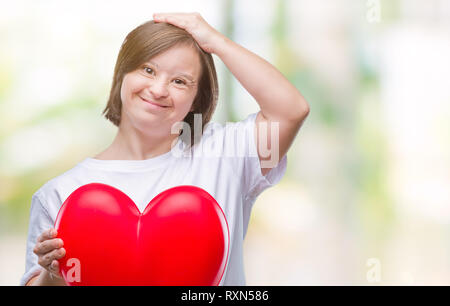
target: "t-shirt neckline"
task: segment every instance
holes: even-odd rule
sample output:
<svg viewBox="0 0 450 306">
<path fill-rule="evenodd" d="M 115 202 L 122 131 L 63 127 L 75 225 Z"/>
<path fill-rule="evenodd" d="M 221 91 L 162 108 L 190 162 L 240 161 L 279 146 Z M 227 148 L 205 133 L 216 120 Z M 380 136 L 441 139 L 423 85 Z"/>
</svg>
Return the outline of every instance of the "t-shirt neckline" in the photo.
<svg viewBox="0 0 450 306">
<path fill-rule="evenodd" d="M 106 160 L 98 159 L 91 157 L 87 157 L 79 164 L 90 169 L 99 170 L 117 171 L 124 172 L 135 172 L 146 171 L 162 167 L 166 165 L 175 156 L 171 150 L 167 152 L 162 154 L 148 159 L 140 160 Z M 174 148 L 180 146 L 184 148 L 183 142 L 179 137 Z"/>
</svg>

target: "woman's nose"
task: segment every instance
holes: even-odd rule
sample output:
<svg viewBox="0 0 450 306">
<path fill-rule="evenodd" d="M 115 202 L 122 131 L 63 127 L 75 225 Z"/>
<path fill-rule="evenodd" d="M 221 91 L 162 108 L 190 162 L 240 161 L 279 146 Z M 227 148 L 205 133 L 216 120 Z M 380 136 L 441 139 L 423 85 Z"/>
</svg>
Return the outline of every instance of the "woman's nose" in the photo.
<svg viewBox="0 0 450 306">
<path fill-rule="evenodd" d="M 155 98 L 157 98 L 164 97 L 168 95 L 167 85 L 165 81 L 161 79 L 156 79 L 152 81 L 149 87 L 150 92 L 152 93 Z"/>
</svg>

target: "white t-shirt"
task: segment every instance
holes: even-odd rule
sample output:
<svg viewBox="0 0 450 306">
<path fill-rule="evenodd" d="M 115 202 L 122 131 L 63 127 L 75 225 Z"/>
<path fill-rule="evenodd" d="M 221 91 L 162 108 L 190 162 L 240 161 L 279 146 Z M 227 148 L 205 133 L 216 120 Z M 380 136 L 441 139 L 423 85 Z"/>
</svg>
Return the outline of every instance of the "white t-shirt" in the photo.
<svg viewBox="0 0 450 306">
<path fill-rule="evenodd" d="M 26 270 L 20 282 L 22 286 L 41 269 L 37 262 L 37 257 L 33 252 L 37 237 L 44 231 L 53 227 L 60 207 L 73 191 L 86 184 L 96 182 L 107 184 L 116 188 L 128 195 L 142 212 L 150 201 L 161 192 L 175 186 L 184 185 L 193 185 L 202 188 L 212 195 L 224 212 L 229 227 L 230 243 L 228 260 L 224 274 L 219 285 L 246 285 L 243 262 L 243 241 L 246 234 L 252 206 L 259 194 L 280 181 L 286 171 L 287 161 L 286 154 L 266 176 L 262 175 L 254 137 L 255 119 L 258 113 L 252 113 L 244 121 L 222 124 L 211 122 L 207 124 L 199 142 L 190 148 L 179 138 L 171 151 L 153 158 L 142 160 L 100 160 L 88 157 L 71 169 L 47 182 L 32 196 L 26 252 Z"/>
</svg>

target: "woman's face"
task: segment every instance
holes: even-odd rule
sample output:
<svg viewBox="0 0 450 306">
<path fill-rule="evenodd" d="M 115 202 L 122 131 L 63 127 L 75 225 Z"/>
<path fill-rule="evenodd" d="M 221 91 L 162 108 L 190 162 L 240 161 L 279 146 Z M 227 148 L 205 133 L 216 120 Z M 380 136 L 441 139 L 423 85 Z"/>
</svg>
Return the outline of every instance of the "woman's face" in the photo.
<svg viewBox="0 0 450 306">
<path fill-rule="evenodd" d="M 180 45 L 173 47 L 152 58 L 137 69 L 124 76 L 121 89 L 122 111 L 121 121 L 125 120 L 136 128 L 147 134 L 164 135 L 171 132 L 172 125 L 178 121 L 182 121 L 190 110 L 197 92 L 199 79 L 201 74 L 201 67 L 199 55 L 193 47 Z"/>
</svg>

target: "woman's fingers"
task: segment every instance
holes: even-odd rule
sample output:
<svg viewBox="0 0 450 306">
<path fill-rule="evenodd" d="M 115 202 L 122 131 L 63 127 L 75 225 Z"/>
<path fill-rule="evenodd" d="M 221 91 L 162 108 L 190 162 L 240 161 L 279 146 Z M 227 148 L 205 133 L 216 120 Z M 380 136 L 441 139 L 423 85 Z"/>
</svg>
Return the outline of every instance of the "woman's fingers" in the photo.
<svg viewBox="0 0 450 306">
<path fill-rule="evenodd" d="M 37 242 L 33 250 L 33 251 L 38 257 L 38 264 L 51 273 L 57 276 L 61 275 L 60 274 L 59 269 L 59 265 L 58 260 L 62 258 L 67 254 L 63 246 L 64 245 L 62 239 L 56 237 L 58 232 L 52 228 L 45 231 L 38 237 Z"/>
<path fill-rule="evenodd" d="M 55 229 L 51 228 L 45 231 L 38 237 L 37 242 L 42 242 L 46 240 L 51 239 L 57 236 L 57 231 Z"/>
<path fill-rule="evenodd" d="M 209 53 L 216 53 L 217 43 L 222 41 L 223 35 L 208 24 L 198 12 L 193 13 L 154 13 L 153 16 L 155 22 L 165 22 L 174 25 L 187 31 L 196 41 L 203 50 Z"/>
<path fill-rule="evenodd" d="M 55 249 L 60 249 L 63 245 L 63 240 L 59 238 L 55 238 L 53 239 L 46 240 L 44 241 L 36 244 L 35 248 L 34 249 L 34 253 L 37 255 L 42 255 L 47 253 Z"/>
<path fill-rule="evenodd" d="M 53 260 L 49 266 L 48 270 L 52 273 L 58 276 L 60 276 L 59 266 L 59 262 L 57 260 Z"/>
<path fill-rule="evenodd" d="M 161 21 L 170 23 L 184 29 L 188 28 L 194 24 L 196 20 L 200 17 L 200 14 L 196 12 L 192 13 L 157 13 L 153 14 L 153 17 L 155 21 Z"/>
<path fill-rule="evenodd" d="M 46 269 L 49 269 L 49 267 L 55 259 L 56 260 L 60 259 L 65 256 L 65 252 L 66 253 L 64 248 L 59 248 L 61 249 L 56 249 L 44 255 L 39 257 L 38 261 L 39 265 L 40 265 Z"/>
<path fill-rule="evenodd" d="M 155 21 L 160 21 L 170 23 L 181 28 L 185 28 L 187 24 L 186 20 L 183 19 L 178 16 L 171 14 L 165 14 L 161 15 L 157 14 L 153 16 Z"/>
</svg>

